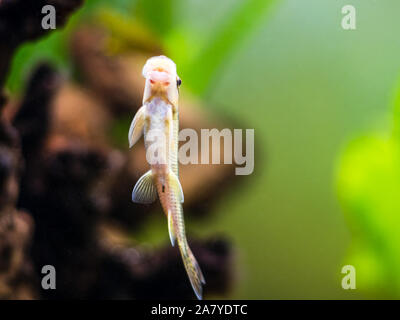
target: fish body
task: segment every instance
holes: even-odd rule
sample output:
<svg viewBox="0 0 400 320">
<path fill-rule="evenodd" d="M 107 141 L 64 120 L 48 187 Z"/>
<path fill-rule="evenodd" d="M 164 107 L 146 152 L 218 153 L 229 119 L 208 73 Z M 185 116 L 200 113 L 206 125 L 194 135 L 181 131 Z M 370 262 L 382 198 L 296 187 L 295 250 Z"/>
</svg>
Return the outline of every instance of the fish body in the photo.
<svg viewBox="0 0 400 320">
<path fill-rule="evenodd" d="M 143 133 L 145 142 L 146 157 L 151 169 L 140 178 L 133 189 L 132 196 L 132 201 L 139 203 L 152 203 L 158 198 L 167 217 L 170 240 L 173 245 L 177 242 L 190 282 L 198 299 L 202 299 L 202 286 L 205 282 L 204 277 L 196 260 L 190 249 L 186 238 L 182 204 L 184 200 L 182 188 L 179 181 L 178 162 L 178 138 L 179 126 L 178 101 L 180 80 L 176 73 L 176 67 L 173 61 L 164 56 L 149 58 L 143 69 L 143 74 L 146 79 L 143 101 L 143 106 L 139 109 L 132 122 L 128 136 L 130 147 L 134 145 Z"/>
</svg>

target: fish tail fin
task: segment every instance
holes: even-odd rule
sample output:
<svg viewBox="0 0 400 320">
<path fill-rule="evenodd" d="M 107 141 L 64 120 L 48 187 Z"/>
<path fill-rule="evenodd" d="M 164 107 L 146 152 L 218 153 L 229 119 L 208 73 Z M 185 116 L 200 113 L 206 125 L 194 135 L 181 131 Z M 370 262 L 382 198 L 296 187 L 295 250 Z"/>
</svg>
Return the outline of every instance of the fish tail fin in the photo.
<svg viewBox="0 0 400 320">
<path fill-rule="evenodd" d="M 190 282 L 195 293 L 198 299 L 202 301 L 202 296 L 203 290 L 202 285 L 205 284 L 205 280 L 201 270 L 198 263 L 187 243 L 182 244 L 180 242 L 179 245 L 180 249 L 185 268 L 189 278 Z"/>
</svg>

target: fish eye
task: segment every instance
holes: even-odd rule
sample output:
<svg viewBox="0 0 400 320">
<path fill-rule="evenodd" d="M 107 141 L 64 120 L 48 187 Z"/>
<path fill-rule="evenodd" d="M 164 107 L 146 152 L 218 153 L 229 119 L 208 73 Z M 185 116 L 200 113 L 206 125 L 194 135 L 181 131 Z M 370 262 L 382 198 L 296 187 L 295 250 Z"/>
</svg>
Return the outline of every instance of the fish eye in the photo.
<svg viewBox="0 0 400 320">
<path fill-rule="evenodd" d="M 180 78 L 177 78 L 177 85 L 179 88 L 182 82 Z"/>
</svg>

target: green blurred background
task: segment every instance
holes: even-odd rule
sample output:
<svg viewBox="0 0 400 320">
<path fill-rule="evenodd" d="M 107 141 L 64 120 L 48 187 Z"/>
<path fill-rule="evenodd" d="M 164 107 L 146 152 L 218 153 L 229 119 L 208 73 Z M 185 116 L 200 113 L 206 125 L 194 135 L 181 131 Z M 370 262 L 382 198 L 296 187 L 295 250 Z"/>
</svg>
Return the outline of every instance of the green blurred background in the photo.
<svg viewBox="0 0 400 320">
<path fill-rule="evenodd" d="M 235 190 L 219 203 L 211 220 L 188 222 L 188 229 L 200 235 L 222 232 L 232 238 L 237 249 L 238 265 L 238 279 L 230 298 L 247 299 L 290 299 L 305 298 L 326 299 L 339 298 L 350 299 L 371 297 L 361 282 L 355 290 L 342 290 L 341 285 L 341 269 L 343 265 L 356 263 L 349 251 L 353 237 L 338 195 L 337 177 L 340 173 L 340 160 L 350 141 L 359 135 L 373 131 L 385 130 L 391 120 L 390 108 L 400 64 L 400 42 L 398 38 L 400 2 L 395 0 L 282 0 L 270 1 L 218 0 L 190 0 L 186 1 L 165 1 L 164 15 L 146 8 L 139 12 L 163 43 L 165 50 L 176 62 L 185 87 L 205 99 L 205 105 L 222 115 L 229 114 L 229 118 L 240 119 L 244 128 L 255 128 L 256 151 L 255 173 L 244 183 L 236 185 Z M 68 70 L 69 64 L 63 44 L 63 32 L 57 32 L 49 38 L 21 48 L 15 59 L 8 83 L 10 90 L 16 92 L 32 61 L 44 55 L 56 62 L 62 68 Z M 111 7 L 128 20 L 139 11 L 125 11 L 134 1 L 118 1 L 111 5 L 104 1 L 88 1 L 84 8 L 72 20 L 65 33 L 95 8 Z M 357 30 L 348 31 L 341 29 L 342 7 L 350 3 L 356 8 Z M 232 25 L 229 18 L 238 13 L 238 17 Z M 233 37 L 229 38 L 230 32 L 224 34 L 224 28 L 232 31 Z M 246 7 L 246 1 L 256 8 Z"/>
<path fill-rule="evenodd" d="M 350 258 L 345 259 L 348 247 L 352 239 L 344 220 L 342 211 L 337 198 L 335 179 L 338 157 L 349 139 L 357 134 L 386 125 L 388 108 L 400 65 L 400 42 L 395 38 L 400 25 L 397 13 L 400 8 L 400 3 L 395 1 L 351 1 L 357 11 L 357 30 L 347 32 L 341 28 L 341 8 L 350 1 L 279 1 L 253 36 L 249 38 L 233 56 L 210 97 L 216 107 L 245 119 L 255 130 L 256 143 L 263 146 L 263 161 L 256 163 L 253 183 L 244 189 L 237 189 L 237 196 L 220 203 L 220 219 L 212 226 L 203 226 L 208 229 L 227 230 L 235 239 L 240 249 L 242 277 L 234 297 L 263 299 L 300 298 L 365 298 L 358 290 L 346 291 L 340 287 L 342 265 L 353 263 Z M 199 29 L 204 20 L 198 15 Z"/>
</svg>

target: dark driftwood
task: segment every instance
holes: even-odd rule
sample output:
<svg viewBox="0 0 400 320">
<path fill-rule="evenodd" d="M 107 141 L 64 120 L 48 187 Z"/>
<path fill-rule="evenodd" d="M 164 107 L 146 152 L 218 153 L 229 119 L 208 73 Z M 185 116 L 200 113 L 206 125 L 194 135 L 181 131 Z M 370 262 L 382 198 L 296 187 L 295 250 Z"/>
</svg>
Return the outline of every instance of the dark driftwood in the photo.
<svg viewBox="0 0 400 320">
<path fill-rule="evenodd" d="M 57 271 L 57 290 L 41 290 L 35 287 L 41 296 L 47 298 L 157 298 L 192 298 L 193 294 L 176 248 L 171 248 L 169 244 L 151 253 L 140 247 L 132 247 L 128 241 L 128 234 L 124 231 L 119 232 L 119 237 L 125 240 L 122 246 L 115 238 L 115 232 L 103 232 L 110 229 L 108 217 L 122 225 L 125 220 L 113 211 L 117 209 L 128 213 L 136 219 L 130 219 L 131 229 L 139 229 L 143 223 L 143 214 L 148 211 L 147 207 L 132 204 L 130 200 L 130 191 L 134 182 L 133 175 L 124 184 L 122 178 L 127 176 L 127 153 L 123 153 L 104 143 L 95 143 L 66 134 L 54 128 L 55 114 L 52 99 L 59 87 L 59 78 L 49 66 L 41 65 L 34 73 L 28 85 L 28 89 L 19 109 L 13 118 L 13 124 L 18 129 L 25 168 L 22 173 L 20 194 L 18 198 L 18 206 L 29 211 L 35 222 L 35 231 L 31 244 L 31 252 L 35 274 L 39 276 L 43 264 L 53 264 Z M 194 242 L 193 249 L 208 278 L 205 292 L 224 293 L 228 290 L 231 277 L 231 250 L 228 241 L 219 238 Z M 164 270 L 170 270 L 167 278 Z M 171 286 L 178 282 L 180 286 Z"/>
<path fill-rule="evenodd" d="M 19 192 L 19 182 L 22 166 L 22 160 L 18 135 L 17 131 L 8 123 L 2 119 L 0 122 L 0 298 L 5 299 L 29 299 L 37 297 L 37 279 L 34 272 L 29 253 L 29 246 L 31 242 L 33 227 L 33 220 L 30 215 L 23 211 L 16 209 L 16 203 Z"/>
<path fill-rule="evenodd" d="M 16 208 L 16 204 L 19 194 L 21 174 L 24 169 L 24 158 L 21 153 L 19 133 L 10 124 L 6 119 L 3 107 L 7 102 L 2 90 L 5 79 L 9 70 L 12 57 L 18 46 L 26 41 L 35 39 L 48 31 L 41 28 L 41 8 L 46 4 L 54 5 L 57 10 L 58 25 L 62 26 L 71 12 L 81 4 L 81 0 L 64 1 L 58 0 L 43 1 L 37 0 L 1 0 L 0 5 L 0 105 L 2 116 L 0 122 L 0 261 L 0 299 L 30 299 L 38 297 L 39 280 L 33 266 L 30 255 L 34 222 L 30 214 Z M 36 131 L 28 123 L 23 126 L 36 135 L 40 135 L 40 128 Z M 36 92 L 37 90 L 31 85 L 30 91 Z M 26 134 L 27 140 L 31 139 Z"/>
<path fill-rule="evenodd" d="M 61 28 L 67 20 L 70 14 L 82 4 L 83 0 L 2 0 L 0 3 L 0 88 L 2 87 L 7 73 L 10 66 L 10 61 L 17 47 L 24 42 L 36 39 L 49 31 L 42 28 L 41 23 L 43 16 L 41 12 L 43 6 L 48 5 L 53 5 L 56 10 L 56 15 L 57 27 Z"/>
<path fill-rule="evenodd" d="M 23 100 L 9 104 L 2 112 L 0 124 L 0 298 L 28 299 L 41 298 L 59 299 L 66 298 L 194 298 L 177 249 L 171 247 L 166 238 L 166 245 L 153 251 L 131 242 L 136 230 L 142 228 L 153 206 L 134 205 L 130 200 L 130 193 L 135 182 L 147 168 L 144 158 L 144 149 L 139 145 L 134 152 L 115 146 L 109 133 L 113 125 L 128 115 L 132 116 L 140 104 L 143 81 L 139 75 L 144 56 L 135 56 L 123 60 L 107 57 L 97 45 L 102 42 L 92 40 L 99 35 L 95 32 L 82 32 L 75 37 L 72 48 L 77 68 L 81 71 L 83 83 L 79 86 L 64 81 L 51 66 L 44 64 L 36 68 L 27 84 Z M 3 0 L 0 5 L 0 88 L 3 84 L 13 54 L 18 45 L 25 41 L 35 39 L 46 32 L 40 28 L 40 10 L 45 1 L 11 1 Z M 186 197 L 185 210 L 190 213 L 196 212 L 207 213 L 211 204 L 223 193 L 233 177 L 233 166 L 218 167 L 203 166 L 182 168 L 181 177 Z M 232 282 L 233 253 L 229 241 L 221 237 L 213 237 L 207 240 L 189 240 L 207 279 L 205 293 L 224 294 L 229 290 Z M 181 117 L 182 127 L 205 128 L 220 127 L 222 123 L 210 123 L 208 115 L 195 108 L 195 102 L 185 101 L 186 108 Z M 44 264 L 53 264 L 57 271 L 57 290 L 42 290 L 40 285 L 41 269 Z M 56 6 L 58 26 L 62 25 L 73 10 L 78 7 L 81 1 L 46 1 Z M 0 97 L 0 106 L 6 104 L 4 97 Z M 94 66 L 97 73 L 97 78 L 92 72 Z"/>
</svg>

